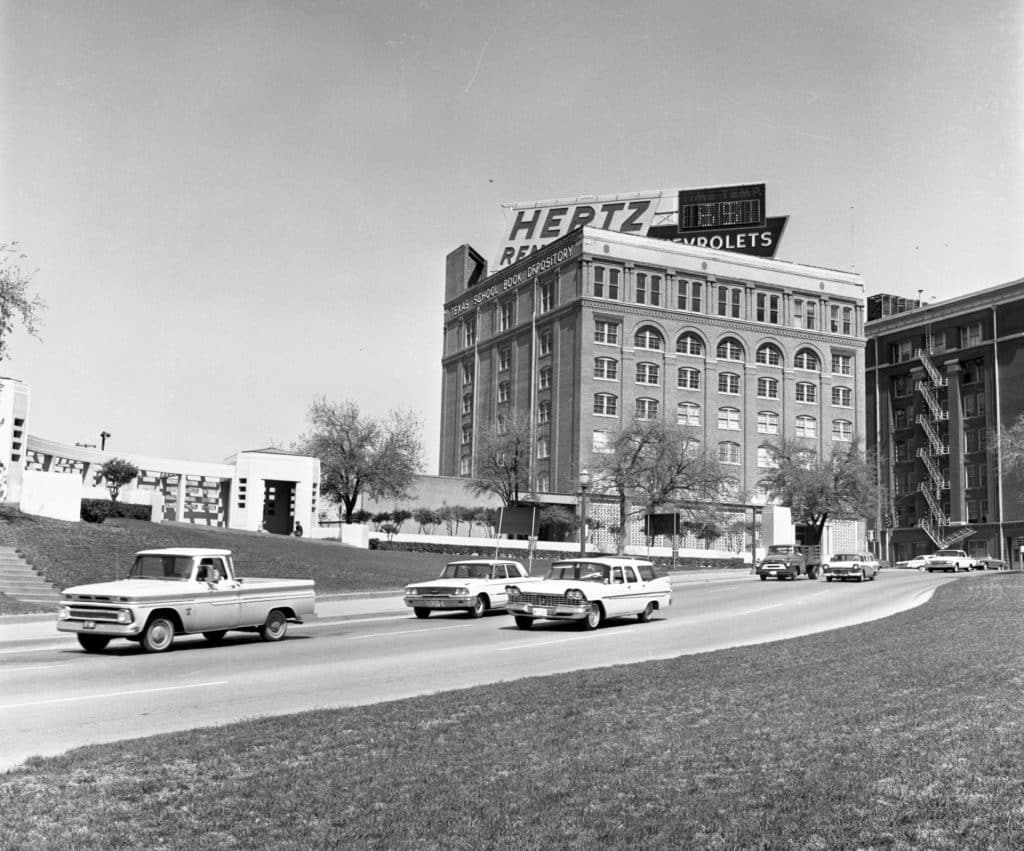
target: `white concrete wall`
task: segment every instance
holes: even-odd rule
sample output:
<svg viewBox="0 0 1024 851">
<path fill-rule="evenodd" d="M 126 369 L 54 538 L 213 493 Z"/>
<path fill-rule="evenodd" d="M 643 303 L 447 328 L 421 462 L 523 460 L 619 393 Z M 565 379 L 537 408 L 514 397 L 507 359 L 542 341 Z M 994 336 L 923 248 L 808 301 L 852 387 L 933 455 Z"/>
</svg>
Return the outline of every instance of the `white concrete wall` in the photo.
<svg viewBox="0 0 1024 851">
<path fill-rule="evenodd" d="M 22 478 L 19 506 L 22 511 L 28 514 L 75 522 L 80 520 L 82 489 L 80 478 L 76 476 L 32 470 L 24 470 Z"/>
</svg>

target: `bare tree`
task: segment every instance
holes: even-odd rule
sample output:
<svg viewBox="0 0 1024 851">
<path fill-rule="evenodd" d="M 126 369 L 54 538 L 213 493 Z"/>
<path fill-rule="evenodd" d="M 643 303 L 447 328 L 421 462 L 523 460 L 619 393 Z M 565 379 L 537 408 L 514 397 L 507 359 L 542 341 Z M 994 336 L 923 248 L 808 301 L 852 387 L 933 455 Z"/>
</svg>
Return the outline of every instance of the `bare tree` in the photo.
<svg viewBox="0 0 1024 851">
<path fill-rule="evenodd" d="M 500 415 L 497 421 L 479 431 L 476 436 L 477 444 L 474 448 L 475 475 L 465 485 L 476 497 L 490 492 L 501 498 L 506 506 L 519 505 L 520 495 L 529 492 L 531 423 L 527 415 L 516 410 L 507 415 Z"/>
<path fill-rule="evenodd" d="M 23 263 L 28 257 L 21 251 L 16 242 L 0 243 L 0 361 L 6 354 L 7 342 L 16 322 L 19 322 L 30 335 L 37 336 L 40 316 L 46 304 L 38 297 L 30 294 L 29 289 L 32 273 L 23 269 Z"/>
<path fill-rule="evenodd" d="M 318 458 L 321 463 L 321 492 L 344 506 L 345 522 L 350 524 L 360 496 L 365 495 L 378 500 L 404 498 L 416 474 L 422 470 L 421 422 L 410 412 L 394 410 L 382 419 L 362 416 L 358 404 L 348 399 L 337 404 L 319 396 L 312 404 L 308 413 L 310 431 L 293 444 L 293 450 Z"/>
</svg>

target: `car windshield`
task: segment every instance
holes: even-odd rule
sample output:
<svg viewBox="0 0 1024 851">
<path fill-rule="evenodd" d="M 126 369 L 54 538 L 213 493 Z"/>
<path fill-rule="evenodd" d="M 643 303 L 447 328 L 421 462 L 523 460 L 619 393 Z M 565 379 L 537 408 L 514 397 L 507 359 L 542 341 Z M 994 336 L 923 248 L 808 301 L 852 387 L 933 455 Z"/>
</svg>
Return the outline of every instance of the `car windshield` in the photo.
<svg viewBox="0 0 1024 851">
<path fill-rule="evenodd" d="M 551 566 L 546 578 L 558 580 L 576 580 L 597 582 L 601 583 L 609 580 L 610 569 L 608 565 L 586 562 L 572 562 L 568 563 L 556 563 Z"/>
<path fill-rule="evenodd" d="M 441 578 L 452 579 L 486 579 L 490 577 L 491 566 L 486 564 L 472 563 L 450 563 L 445 566 Z"/>
<path fill-rule="evenodd" d="M 777 545 L 769 546 L 769 552 L 775 554 L 794 554 L 796 550 L 795 546 Z"/>
<path fill-rule="evenodd" d="M 859 554 L 853 553 L 846 553 L 844 554 L 836 554 L 832 556 L 831 561 L 837 562 L 844 561 L 853 561 L 864 560 L 865 557 Z"/>
<path fill-rule="evenodd" d="M 160 555 L 143 555 L 137 556 L 129 574 L 129 578 L 154 579 L 172 581 L 184 581 L 190 578 L 193 558 L 186 556 Z"/>
<path fill-rule="evenodd" d="M 934 554 L 937 557 L 960 557 L 960 551 L 947 550 L 941 550 Z"/>
</svg>

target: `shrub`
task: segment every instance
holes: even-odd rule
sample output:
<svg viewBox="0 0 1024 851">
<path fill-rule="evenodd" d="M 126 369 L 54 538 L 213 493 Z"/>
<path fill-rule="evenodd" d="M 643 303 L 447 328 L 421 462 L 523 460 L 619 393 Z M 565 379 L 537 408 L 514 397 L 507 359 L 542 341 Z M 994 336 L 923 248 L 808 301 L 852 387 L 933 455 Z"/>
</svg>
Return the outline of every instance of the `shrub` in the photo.
<svg viewBox="0 0 1024 851">
<path fill-rule="evenodd" d="M 106 500 L 88 499 L 81 500 L 80 517 L 83 521 L 100 524 L 113 515 L 113 507 L 112 503 Z"/>
</svg>

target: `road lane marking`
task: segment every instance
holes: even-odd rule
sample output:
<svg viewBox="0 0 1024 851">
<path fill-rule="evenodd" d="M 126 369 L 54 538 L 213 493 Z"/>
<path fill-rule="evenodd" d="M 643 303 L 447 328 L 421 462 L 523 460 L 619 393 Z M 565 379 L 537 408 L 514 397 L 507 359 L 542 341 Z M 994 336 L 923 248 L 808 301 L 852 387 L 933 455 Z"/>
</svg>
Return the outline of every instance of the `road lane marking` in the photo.
<svg viewBox="0 0 1024 851">
<path fill-rule="evenodd" d="M 581 635 L 539 642 L 525 642 L 517 644 L 506 645 L 496 649 L 506 650 L 520 649 L 526 647 L 538 647 L 547 646 L 575 641 L 588 640 L 595 640 L 599 638 L 615 636 L 621 636 L 628 633 L 634 633 L 638 631 L 637 627 L 629 628 L 617 627 L 612 629 L 595 633 L 591 632 Z"/>
<path fill-rule="evenodd" d="M 30 666 L 3 669 L 5 673 L 16 673 L 33 670 L 40 670 L 63 667 L 69 667 L 72 663 L 59 663 L 55 664 Z"/>
<path fill-rule="evenodd" d="M 463 628 L 468 625 L 469 622 L 450 626 L 432 627 L 429 631 L 421 629 L 411 629 L 387 633 L 371 633 L 342 636 L 347 639 L 364 638 L 388 637 L 412 634 L 422 634 L 426 632 L 433 633 L 438 631 Z"/>
<path fill-rule="evenodd" d="M 0 704 L 0 710 L 16 709 L 94 699 L 106 699 L 114 697 L 128 696 L 169 691 L 227 685 L 229 681 L 213 681 L 213 682 L 190 684 L 178 686 L 151 688 L 106 693 L 53 699 L 12 704 Z"/>
</svg>

